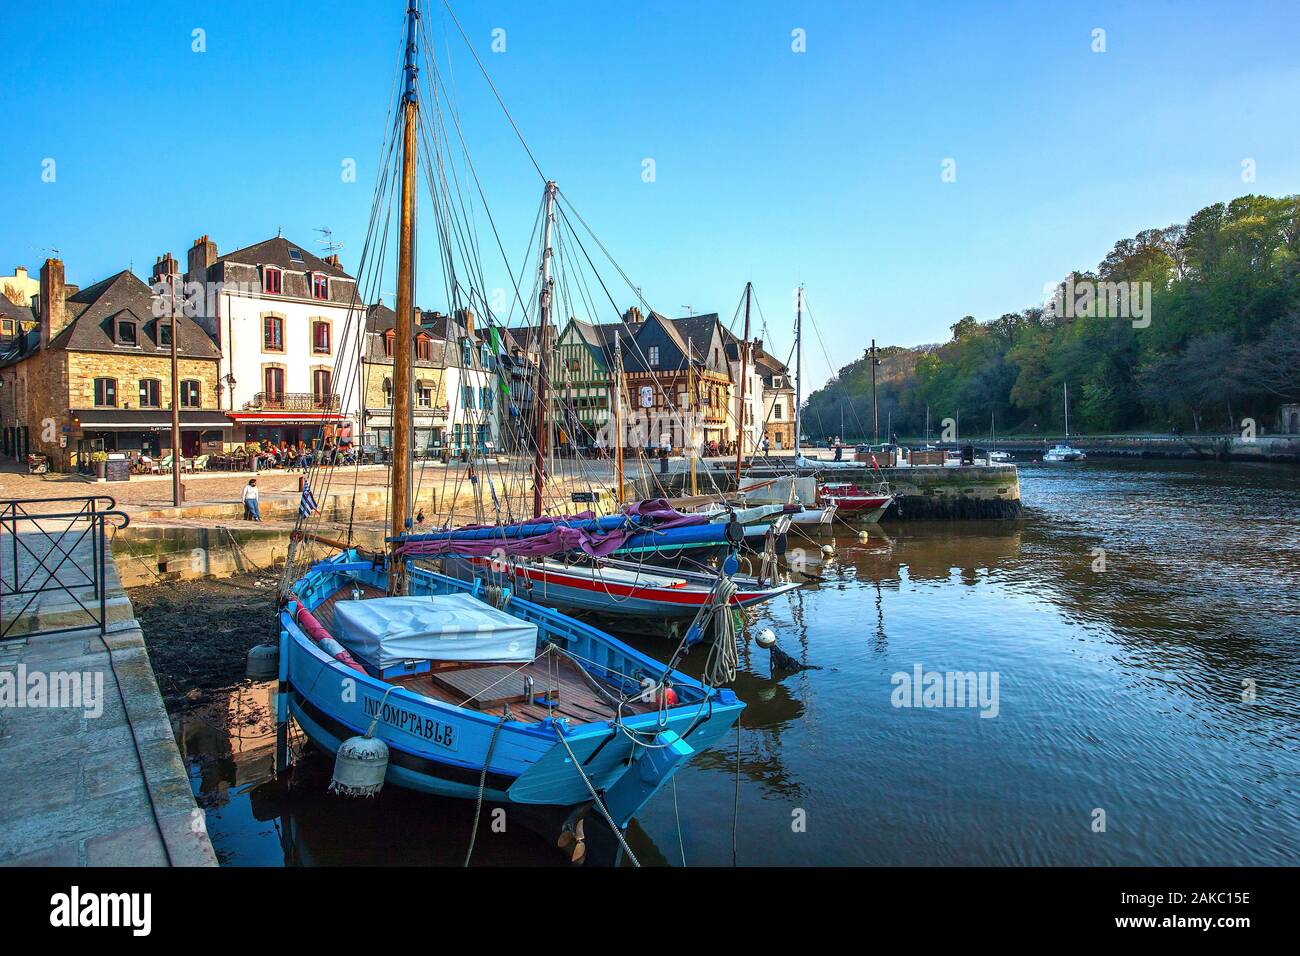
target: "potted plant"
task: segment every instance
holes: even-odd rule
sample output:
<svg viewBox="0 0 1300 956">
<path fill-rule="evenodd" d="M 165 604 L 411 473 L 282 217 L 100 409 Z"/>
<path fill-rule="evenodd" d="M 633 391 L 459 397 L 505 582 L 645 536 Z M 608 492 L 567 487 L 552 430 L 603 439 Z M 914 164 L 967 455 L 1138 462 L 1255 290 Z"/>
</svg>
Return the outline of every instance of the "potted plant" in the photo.
<svg viewBox="0 0 1300 956">
<path fill-rule="evenodd" d="M 98 481 L 106 481 L 106 463 L 108 459 L 108 453 L 102 450 L 98 450 L 91 453 L 90 460 L 94 466 L 96 479 Z"/>
</svg>

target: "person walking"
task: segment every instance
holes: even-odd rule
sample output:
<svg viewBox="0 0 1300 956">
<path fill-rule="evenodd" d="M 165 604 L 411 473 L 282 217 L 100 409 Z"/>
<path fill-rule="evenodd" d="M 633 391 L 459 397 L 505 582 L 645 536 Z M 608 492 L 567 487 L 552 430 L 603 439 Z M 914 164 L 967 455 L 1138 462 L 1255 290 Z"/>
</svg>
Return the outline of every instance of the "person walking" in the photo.
<svg viewBox="0 0 1300 956">
<path fill-rule="evenodd" d="M 836 435 L 834 445 L 834 460 L 838 462 L 842 461 L 843 451 L 843 444 L 839 436 Z"/>
<path fill-rule="evenodd" d="M 242 493 L 242 499 L 244 507 L 244 520 L 251 520 L 257 522 L 261 522 L 259 503 L 259 494 L 257 486 L 257 478 L 249 480 Z"/>
</svg>

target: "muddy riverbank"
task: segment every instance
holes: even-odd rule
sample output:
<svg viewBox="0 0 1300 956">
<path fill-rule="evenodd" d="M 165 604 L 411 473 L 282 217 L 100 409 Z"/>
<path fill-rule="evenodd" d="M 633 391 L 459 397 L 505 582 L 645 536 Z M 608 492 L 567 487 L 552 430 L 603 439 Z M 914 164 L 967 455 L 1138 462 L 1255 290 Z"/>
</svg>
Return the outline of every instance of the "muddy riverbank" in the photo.
<svg viewBox="0 0 1300 956">
<path fill-rule="evenodd" d="M 219 580 L 207 579 L 140 587 L 129 591 L 136 615 L 146 636 L 146 645 L 168 712 L 174 715 L 200 702 L 215 691 L 234 686 L 244 680 L 247 651 L 254 645 L 277 641 L 277 626 L 274 596 L 279 570 L 268 570 Z"/>
</svg>

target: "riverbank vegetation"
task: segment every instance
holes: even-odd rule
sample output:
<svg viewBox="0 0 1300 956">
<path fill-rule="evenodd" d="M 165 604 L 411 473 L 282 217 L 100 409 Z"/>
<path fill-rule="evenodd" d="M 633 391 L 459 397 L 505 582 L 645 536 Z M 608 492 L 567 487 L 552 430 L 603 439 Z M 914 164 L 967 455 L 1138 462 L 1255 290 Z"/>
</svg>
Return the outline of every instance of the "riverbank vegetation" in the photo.
<svg viewBox="0 0 1300 956">
<path fill-rule="evenodd" d="M 877 373 L 880 431 L 913 436 L 924 434 L 928 407 L 934 435 L 945 417 L 959 420 L 962 434 L 986 434 L 995 416 L 999 433 L 1043 434 L 1062 430 L 1062 384 L 1070 385 L 1072 432 L 1105 433 L 1134 430 L 1238 431 L 1244 418 L 1253 418 L 1262 430 L 1275 428 L 1279 404 L 1300 401 L 1300 197 L 1246 196 L 1201 209 L 1184 224 L 1150 229 L 1118 242 L 1095 270 L 1073 273 L 1048 302 L 982 322 L 968 315 L 953 325 L 950 342 L 909 348 L 881 348 Z M 867 357 L 845 366 L 808 400 L 803 431 L 815 437 L 839 432 L 841 419 L 849 437 L 870 436 L 871 366 Z M 1078 291 L 1095 289 L 1108 307 L 1075 307 Z M 1114 291 L 1133 290 L 1132 309 Z"/>
</svg>

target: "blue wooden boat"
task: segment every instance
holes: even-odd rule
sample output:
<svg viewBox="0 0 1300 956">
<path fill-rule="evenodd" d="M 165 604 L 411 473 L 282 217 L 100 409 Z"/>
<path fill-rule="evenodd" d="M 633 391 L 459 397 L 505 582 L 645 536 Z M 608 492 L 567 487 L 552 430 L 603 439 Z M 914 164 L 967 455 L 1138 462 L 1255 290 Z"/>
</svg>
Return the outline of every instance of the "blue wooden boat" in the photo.
<svg viewBox="0 0 1300 956">
<path fill-rule="evenodd" d="M 744 706 L 730 690 L 709 687 L 642 654 L 607 633 L 507 591 L 489 593 L 497 602 L 488 603 L 483 583 L 462 581 L 415 565 L 408 566 L 407 598 L 386 598 L 387 571 L 351 550 L 316 565 L 295 583 L 281 614 L 281 721 L 291 715 L 314 745 L 334 755 L 345 739 L 370 733 L 388 747 L 387 781 L 416 791 L 512 804 L 590 807 L 594 791 L 613 825 L 621 829 L 687 759 L 711 745 L 736 723 Z M 484 660 L 376 659 L 362 662 L 349 646 L 340 619 L 351 602 L 427 601 L 427 625 L 435 632 L 444 618 L 439 602 L 454 596 L 536 628 L 536 649 L 529 661 L 504 665 Z M 485 688 L 469 699 L 463 696 L 467 688 Z"/>
</svg>

